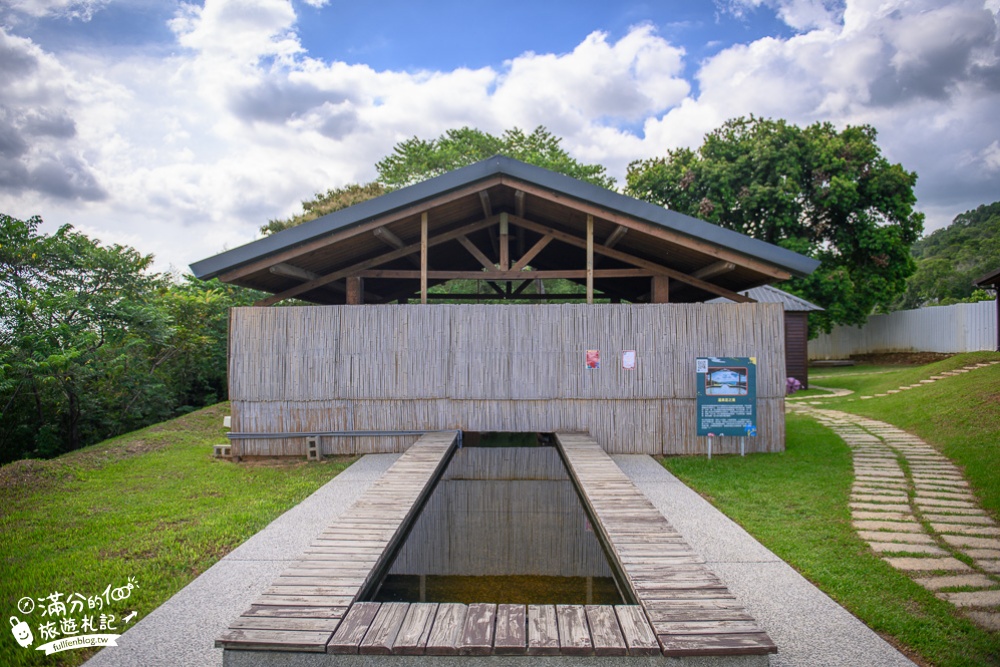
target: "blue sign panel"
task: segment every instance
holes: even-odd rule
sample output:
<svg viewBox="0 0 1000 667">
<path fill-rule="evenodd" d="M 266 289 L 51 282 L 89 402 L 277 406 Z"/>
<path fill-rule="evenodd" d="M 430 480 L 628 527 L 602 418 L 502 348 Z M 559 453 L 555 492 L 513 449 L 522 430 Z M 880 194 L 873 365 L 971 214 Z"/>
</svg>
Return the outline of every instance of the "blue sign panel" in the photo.
<svg viewBox="0 0 1000 667">
<path fill-rule="evenodd" d="M 696 361 L 697 405 L 697 436 L 755 436 L 757 431 L 756 388 L 756 359 L 752 357 L 698 357 Z"/>
</svg>

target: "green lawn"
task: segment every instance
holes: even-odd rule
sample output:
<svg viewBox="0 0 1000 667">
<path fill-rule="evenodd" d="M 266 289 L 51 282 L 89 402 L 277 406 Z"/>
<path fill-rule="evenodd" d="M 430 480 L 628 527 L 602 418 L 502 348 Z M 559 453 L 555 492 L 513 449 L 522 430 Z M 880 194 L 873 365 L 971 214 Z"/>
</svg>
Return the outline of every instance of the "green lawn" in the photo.
<svg viewBox="0 0 1000 667">
<path fill-rule="evenodd" d="M 320 464 L 295 461 L 264 465 L 232 463 L 211 458 L 211 445 L 227 442 L 221 424 L 229 404 L 222 404 L 48 461 L 20 461 L 0 468 L 0 526 L 3 572 L 0 582 L 0 602 L 4 616 L 25 617 L 16 606 L 22 596 L 40 598 L 61 591 L 64 601 L 75 592 L 87 597 L 124 585 L 132 576 L 138 584 L 126 601 L 111 606 L 118 616 L 135 609 L 141 619 L 230 551 L 347 467 L 351 460 L 331 460 Z M 49 656 L 19 647 L 9 632 L 0 644 L 0 665 L 76 665 L 92 653 L 78 648 Z M 35 635 L 34 647 L 41 644 L 37 626 L 45 621 L 39 607 L 25 619 Z"/>
<path fill-rule="evenodd" d="M 988 633 L 962 618 L 952 605 L 939 600 L 877 557 L 850 527 L 848 500 L 853 477 L 850 450 L 834 433 L 807 417 L 790 413 L 787 419 L 787 452 L 734 457 L 664 459 L 664 465 L 877 632 L 921 662 L 938 667 L 1000 665 L 1000 633 Z M 917 433 L 962 466 L 986 506 L 997 514 L 997 486 L 1000 479 L 1000 364 L 889 397 L 860 401 L 856 396 L 825 400 L 821 406 L 867 415 Z M 1000 354 L 960 355 L 925 367 L 856 367 L 848 369 L 822 369 L 831 376 L 815 383 L 823 386 L 851 388 L 866 395 L 912 382 Z"/>
</svg>

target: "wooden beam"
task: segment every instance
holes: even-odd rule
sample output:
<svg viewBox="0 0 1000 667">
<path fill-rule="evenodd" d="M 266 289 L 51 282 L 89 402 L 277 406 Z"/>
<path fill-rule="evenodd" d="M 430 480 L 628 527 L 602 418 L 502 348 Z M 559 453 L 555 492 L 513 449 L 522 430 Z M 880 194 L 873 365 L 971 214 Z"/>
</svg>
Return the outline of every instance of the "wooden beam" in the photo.
<svg viewBox="0 0 1000 667">
<path fill-rule="evenodd" d="M 385 244 L 390 247 L 398 249 L 407 245 L 401 239 L 387 228 L 383 226 L 377 228 L 372 231 L 373 235 Z M 419 268 L 419 257 L 412 254 L 405 258 Z"/>
<path fill-rule="evenodd" d="M 422 244 L 416 243 L 352 265 L 325 275 L 256 302 L 255 306 L 268 306 L 299 295 L 350 275 L 354 275 L 372 268 L 406 256 L 420 250 Z M 484 229 L 496 224 L 498 219 L 494 218 L 477 222 L 427 239 L 429 248 L 455 239 L 460 236 Z"/>
<path fill-rule="evenodd" d="M 520 190 L 516 190 L 514 194 L 515 202 L 515 214 L 519 217 L 525 217 L 525 195 L 524 191 Z"/>
<path fill-rule="evenodd" d="M 653 276 L 651 279 L 651 293 L 650 302 L 653 303 L 665 304 L 670 302 L 669 293 L 669 286 L 670 278 L 666 276 Z"/>
<path fill-rule="evenodd" d="M 592 215 L 588 214 L 586 220 L 586 297 L 588 305 L 593 303 L 594 260 L 594 220 Z"/>
<path fill-rule="evenodd" d="M 309 281 L 314 280 L 320 277 L 317 273 L 286 263 L 281 263 L 269 268 L 270 273 L 304 281 Z M 337 282 L 327 283 L 326 287 L 341 294 L 347 294 L 347 288 Z M 366 292 L 363 297 L 370 303 L 378 302 L 382 299 L 376 294 Z"/>
<path fill-rule="evenodd" d="M 719 296 L 723 296 L 739 303 L 754 302 L 750 298 L 685 274 L 680 271 L 616 250 L 599 245 L 594 245 L 593 251 L 637 267 L 644 268 L 657 275 L 665 275 L 684 283 L 692 285 Z M 522 218 L 512 218 L 510 222 L 541 234 L 552 234 L 555 239 L 577 247 L 586 248 L 587 244 L 585 240 L 562 231 Z"/>
<path fill-rule="evenodd" d="M 747 257 L 738 253 L 666 228 L 660 225 L 612 211 L 582 200 L 571 199 L 562 194 L 518 179 L 508 175 L 500 176 L 502 184 L 568 207 L 658 238 L 693 249 L 717 259 L 734 262 L 739 265 L 779 280 L 786 280 L 792 277 L 790 273 L 765 262 Z"/>
<path fill-rule="evenodd" d="M 691 275 L 697 278 L 705 280 L 733 270 L 737 267 L 731 262 L 719 261 L 706 266 L 691 273 Z"/>
<path fill-rule="evenodd" d="M 500 271 L 495 269 L 491 271 L 429 270 L 426 273 L 428 280 L 451 280 L 458 279 L 500 281 L 516 281 L 546 279 L 566 279 L 581 280 L 586 279 L 588 272 L 584 269 L 545 270 L 535 271 Z M 421 279 L 422 271 L 402 269 L 369 269 L 357 272 L 356 275 L 370 279 L 403 279 L 410 280 Z M 653 271 L 642 268 L 625 268 L 621 269 L 604 269 L 594 270 L 591 274 L 597 279 L 634 278 L 647 278 L 657 274 Z"/>
<path fill-rule="evenodd" d="M 533 259 L 555 238 L 548 234 L 545 235 L 528 250 L 510 269 L 513 271 L 524 269 L 529 263 Z"/>
<path fill-rule="evenodd" d="M 570 294 L 525 294 L 497 295 L 486 293 L 453 293 L 449 294 L 432 292 L 427 295 L 430 300 L 458 299 L 467 300 L 509 300 L 514 301 L 518 300 L 533 301 L 550 300 L 578 300 L 582 301 L 586 298 L 584 293 Z M 606 294 L 595 294 L 596 299 L 609 299 L 618 297 L 611 297 Z"/>
<path fill-rule="evenodd" d="M 480 251 L 468 237 L 463 235 L 458 237 L 459 243 L 474 257 L 478 260 L 485 269 L 490 270 L 495 270 L 495 264 L 488 259 L 485 254 Z"/>
<path fill-rule="evenodd" d="M 603 245 L 608 248 L 614 248 L 618 243 L 627 233 L 629 229 L 623 225 L 619 224 L 612 232 L 605 241 Z"/>
<path fill-rule="evenodd" d="M 329 234 L 261 258 L 219 275 L 220 282 L 230 282 L 268 268 L 273 265 L 313 252 L 352 237 L 369 232 L 379 227 L 387 226 L 393 222 L 406 219 L 425 211 L 428 207 L 446 204 L 478 192 L 501 182 L 500 176 L 495 176 L 486 181 L 469 185 L 446 194 L 429 202 L 420 202 L 400 210 L 383 215 L 369 221 L 335 231 Z"/>
<path fill-rule="evenodd" d="M 428 215 L 426 211 L 421 214 L 420 266 L 420 281 L 421 301 L 422 305 L 427 303 L 428 275 Z"/>
<path fill-rule="evenodd" d="M 500 229 L 499 246 L 499 264 L 501 271 L 505 271 L 510 268 L 509 251 L 509 234 L 508 215 L 505 211 L 500 214 L 500 221 L 499 225 Z"/>
<path fill-rule="evenodd" d="M 363 278 L 356 276 L 348 276 L 346 280 L 347 289 L 346 296 L 346 303 L 349 305 L 360 305 L 364 303 L 363 292 Z"/>
<path fill-rule="evenodd" d="M 488 218 L 493 215 L 492 208 L 489 195 L 487 190 L 483 190 L 478 193 L 484 214 L 484 218 Z"/>
</svg>

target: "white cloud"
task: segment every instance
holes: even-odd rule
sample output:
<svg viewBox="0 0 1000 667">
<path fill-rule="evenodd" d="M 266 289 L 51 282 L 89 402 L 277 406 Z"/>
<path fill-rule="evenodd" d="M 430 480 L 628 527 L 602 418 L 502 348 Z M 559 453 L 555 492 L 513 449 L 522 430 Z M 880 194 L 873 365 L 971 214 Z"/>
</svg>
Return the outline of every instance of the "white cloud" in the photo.
<svg viewBox="0 0 1000 667">
<path fill-rule="evenodd" d="M 8 6 L 8 10 L 36 18 L 52 16 L 61 18 L 76 19 L 89 22 L 93 15 L 110 4 L 111 0 L 13 0 Z"/>
<path fill-rule="evenodd" d="M 743 7 L 771 8 L 798 31 L 791 39 L 767 38 L 731 46 L 699 63 L 697 97 L 684 77 L 685 51 L 646 25 L 635 26 L 619 39 L 595 31 L 567 53 L 522 53 L 495 67 L 446 71 L 377 71 L 365 65 L 322 61 L 305 52 L 297 34 L 294 7 L 285 0 L 207 0 L 204 7 L 185 4 L 170 24 L 179 49 L 167 58 L 136 54 L 114 60 L 100 53 L 48 54 L 28 39 L 0 30 L 0 206 L 1 211 L 24 217 L 40 212 L 52 226 L 70 222 L 107 242 L 129 243 L 177 267 L 251 240 L 267 219 L 288 215 L 315 192 L 375 177 L 374 164 L 399 141 L 414 136 L 433 138 L 450 128 L 468 124 L 495 133 L 516 125 L 529 130 L 542 124 L 564 139 L 563 145 L 580 160 L 603 163 L 621 181 L 629 161 L 661 154 L 668 148 L 699 145 L 704 134 L 731 117 L 753 113 L 805 124 L 820 120 L 874 124 L 887 157 L 920 174 L 921 203 L 935 226 L 967 208 L 992 200 L 1000 189 L 1000 132 L 994 119 L 1000 88 L 996 16 L 971 0 L 942 5 L 871 0 L 852 0 L 841 10 L 816 1 L 742 2 Z"/>
</svg>

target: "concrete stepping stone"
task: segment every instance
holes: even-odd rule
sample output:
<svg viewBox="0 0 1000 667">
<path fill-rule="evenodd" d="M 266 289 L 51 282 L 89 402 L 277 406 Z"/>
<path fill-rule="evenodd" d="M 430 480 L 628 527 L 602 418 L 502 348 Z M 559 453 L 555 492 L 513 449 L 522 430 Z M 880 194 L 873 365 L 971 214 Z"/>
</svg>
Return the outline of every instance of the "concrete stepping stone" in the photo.
<svg viewBox="0 0 1000 667">
<path fill-rule="evenodd" d="M 977 509 L 961 508 L 938 506 L 925 506 L 919 508 L 927 521 L 938 521 L 933 517 L 942 516 L 949 516 L 956 517 L 961 520 L 954 521 L 961 523 L 966 519 L 973 518 L 984 518 L 990 520 L 983 510 Z M 950 520 L 946 519 L 943 521 L 947 522 Z"/>
<path fill-rule="evenodd" d="M 975 559 L 1000 559 L 1000 550 L 996 549 L 970 548 L 965 548 L 961 550 L 967 555 Z"/>
<path fill-rule="evenodd" d="M 887 503 L 881 504 L 877 503 L 851 502 L 849 505 L 852 510 L 866 511 L 907 512 L 911 508 L 906 504 L 895 504 Z"/>
<path fill-rule="evenodd" d="M 1000 612 L 970 610 L 965 613 L 972 621 L 982 628 L 993 631 L 1000 631 Z"/>
<path fill-rule="evenodd" d="M 869 542 L 869 546 L 875 551 L 880 553 L 923 554 L 933 556 L 945 556 L 948 552 L 938 546 L 931 544 L 906 544 L 899 542 Z"/>
<path fill-rule="evenodd" d="M 966 571 L 971 569 L 968 565 L 952 557 L 934 558 L 894 557 L 890 557 L 885 559 L 888 563 L 897 569 L 908 571 Z"/>
<path fill-rule="evenodd" d="M 944 500 L 959 500 L 969 502 L 974 502 L 976 498 L 966 491 L 957 491 L 919 489 L 916 494 L 918 497 L 933 498 Z"/>
<path fill-rule="evenodd" d="M 973 525 L 969 526 L 960 524 L 931 523 L 931 526 L 934 531 L 940 533 L 948 533 L 983 536 L 1000 536 L 1000 527 L 980 525 Z"/>
<path fill-rule="evenodd" d="M 896 542 L 912 544 L 934 544 L 933 538 L 927 534 L 911 532 L 896 532 L 859 530 L 858 533 L 861 538 L 870 542 Z"/>
<path fill-rule="evenodd" d="M 959 607 L 985 607 L 1000 606 L 1000 590 L 988 590 L 986 591 L 956 592 L 954 593 L 941 593 L 940 596 Z"/>
<path fill-rule="evenodd" d="M 929 522 L 934 523 L 953 523 L 971 525 L 981 525 L 992 526 L 994 521 L 985 515 L 985 513 L 979 516 L 966 514 L 936 514 L 924 513 L 923 518 Z"/>
<path fill-rule="evenodd" d="M 1000 559 L 995 560 L 976 560 L 975 562 L 976 566 L 983 570 L 992 574 L 1000 575 Z"/>
<path fill-rule="evenodd" d="M 915 521 L 914 516 L 908 512 L 883 512 L 859 510 L 852 512 L 852 516 L 856 520 L 897 521 Z"/>
<path fill-rule="evenodd" d="M 978 587 L 985 588 L 996 585 L 996 582 L 984 574 L 974 573 L 976 574 L 954 575 L 948 575 L 925 577 L 918 577 L 913 580 L 928 590 L 939 590 L 944 588 L 967 587 Z"/>
<path fill-rule="evenodd" d="M 915 503 L 919 506 L 927 506 L 964 509 L 978 509 L 975 504 L 967 501 L 951 500 L 922 496 L 918 494 L 915 499 Z"/>
<path fill-rule="evenodd" d="M 964 535 L 944 535 L 943 539 L 949 544 L 956 547 L 969 547 L 989 549 L 1000 549 L 1000 540 L 994 538 L 984 537 L 976 537 Z"/>
<path fill-rule="evenodd" d="M 920 533 L 924 532 L 922 526 L 914 520 L 910 522 L 896 521 L 881 521 L 863 520 L 853 522 L 856 531 L 882 531 L 899 532 Z"/>
<path fill-rule="evenodd" d="M 907 496 L 904 494 L 852 494 L 851 499 L 852 501 L 864 503 L 896 503 L 907 502 Z"/>
</svg>

